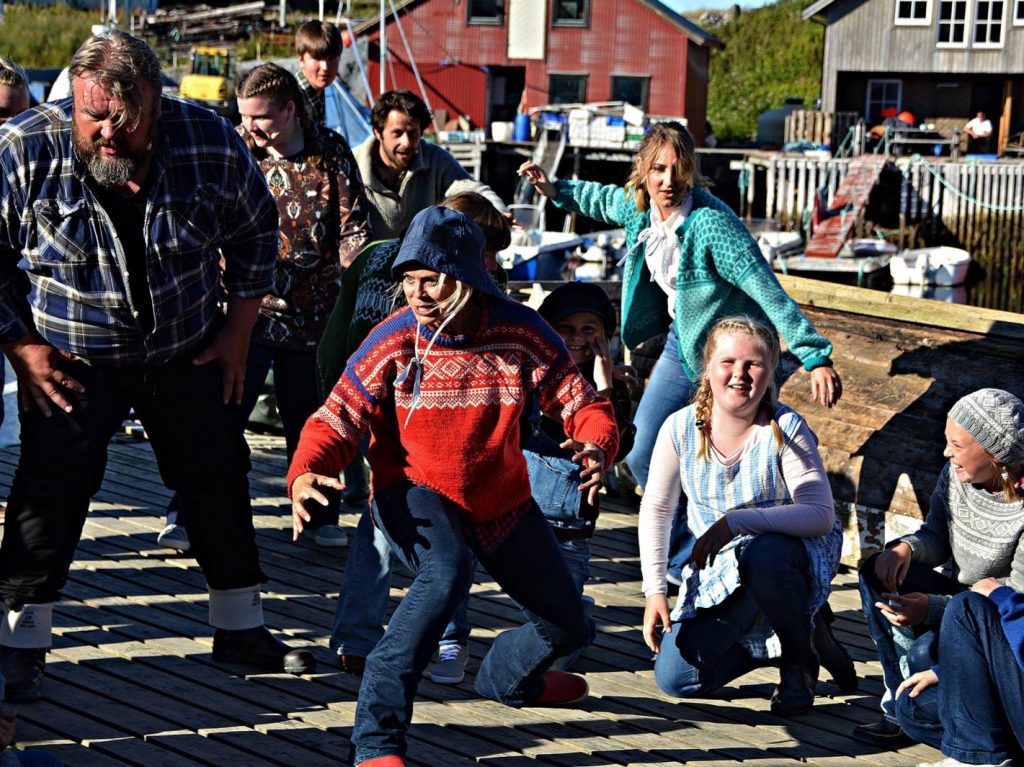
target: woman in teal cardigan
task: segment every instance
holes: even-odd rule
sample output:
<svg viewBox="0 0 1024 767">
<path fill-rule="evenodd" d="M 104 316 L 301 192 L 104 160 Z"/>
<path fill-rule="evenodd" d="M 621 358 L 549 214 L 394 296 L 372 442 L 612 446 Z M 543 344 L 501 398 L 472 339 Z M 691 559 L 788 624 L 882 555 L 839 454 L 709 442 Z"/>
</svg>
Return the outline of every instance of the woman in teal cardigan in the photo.
<svg viewBox="0 0 1024 767">
<path fill-rule="evenodd" d="M 653 124 L 641 143 L 634 166 L 625 187 L 580 181 L 552 181 L 534 162 L 523 163 L 518 172 L 561 209 L 625 229 L 628 252 L 623 261 L 622 292 L 622 341 L 630 348 L 669 329 L 664 353 L 656 364 L 633 421 L 637 428 L 634 445 L 626 460 L 639 485 L 645 486 L 655 439 L 666 418 L 691 400 L 706 335 L 716 320 L 726 316 L 746 315 L 775 328 L 809 373 L 813 400 L 831 408 L 841 397 L 841 381 L 831 362 L 832 345 L 816 331 L 795 302 L 786 294 L 749 232 L 729 207 L 706 189 L 698 170 L 693 139 L 684 126 L 674 122 Z M 670 577 L 687 560 L 692 539 L 684 540 L 685 525 L 677 525 L 670 553 Z"/>
</svg>

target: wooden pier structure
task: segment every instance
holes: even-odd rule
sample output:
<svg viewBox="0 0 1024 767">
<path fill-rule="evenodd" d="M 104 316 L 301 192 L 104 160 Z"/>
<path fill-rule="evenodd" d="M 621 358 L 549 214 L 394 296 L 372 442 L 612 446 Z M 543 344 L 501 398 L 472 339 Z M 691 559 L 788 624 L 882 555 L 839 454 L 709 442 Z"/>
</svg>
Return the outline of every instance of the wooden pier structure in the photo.
<svg viewBox="0 0 1024 767">
<path fill-rule="evenodd" d="M 279 437 L 249 435 L 254 457 L 251 485 L 258 542 L 266 575 L 264 610 L 269 627 L 292 644 L 310 646 L 320 663 L 317 673 L 304 677 L 255 673 L 212 664 L 205 583 L 193 559 L 156 547 L 169 494 L 161 483 L 148 442 L 124 435 L 113 440 L 105 482 L 93 503 L 63 597 L 54 612 L 55 636 L 41 702 L 19 706 L 19 747 L 47 747 L 73 767 L 322 767 L 346 764 L 359 679 L 339 671 L 327 644 L 347 551 L 321 549 L 305 540 L 292 544 L 284 490 L 284 444 Z M 836 581 L 830 603 L 838 617 L 834 630 L 853 655 L 862 682 L 859 692 L 841 696 L 824 671 L 813 711 L 792 720 L 771 714 L 768 699 L 779 672 L 769 668 L 749 674 L 708 700 L 668 698 L 657 690 L 639 628 L 643 613 L 634 508 L 607 498 L 593 546 L 592 579 L 586 590 L 594 599 L 598 638 L 579 663 L 591 686 L 591 697 L 575 707 L 511 709 L 477 697 L 471 684 L 480 659 L 497 633 L 520 622 L 518 611 L 483 571 L 477 573 L 471 604 L 471 657 L 466 681 L 453 687 L 422 682 L 410 736 L 410 764 L 420 767 L 530 767 L 534 765 L 569 767 L 698 765 L 708 767 L 742 764 L 757 767 L 902 767 L 941 757 L 921 744 L 890 753 L 851 740 L 852 727 L 877 718 L 881 671 L 864 628 L 854 574 L 844 571 Z M 0 450 L 0 485 L 8 484 L 18 455 L 16 447 Z M 392 586 L 392 600 L 400 599 L 409 580 L 399 574 Z M 355 514 L 345 514 L 341 523 L 354 530 Z"/>
<path fill-rule="evenodd" d="M 806 243 L 805 256 L 816 258 L 836 258 L 844 244 L 854 230 L 855 225 L 862 217 L 870 196 L 886 163 L 886 158 L 874 155 L 862 155 L 851 160 L 846 167 L 846 171 L 838 188 L 830 200 L 826 197 L 824 189 L 813 193 L 815 217 L 821 217 L 814 226 L 810 241 Z"/>
</svg>

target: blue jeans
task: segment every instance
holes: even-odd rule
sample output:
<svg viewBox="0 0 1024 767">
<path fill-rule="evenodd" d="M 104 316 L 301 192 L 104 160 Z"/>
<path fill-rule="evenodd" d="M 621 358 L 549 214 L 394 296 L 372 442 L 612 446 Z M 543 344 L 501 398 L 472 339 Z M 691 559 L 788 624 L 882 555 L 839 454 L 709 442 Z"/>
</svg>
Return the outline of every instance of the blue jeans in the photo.
<svg viewBox="0 0 1024 767">
<path fill-rule="evenodd" d="M 7 749 L 13 754 L 17 756 L 19 767 L 63 767 L 64 764 L 58 757 L 51 753 L 43 750 L 30 750 L 18 751 L 11 749 Z"/>
<path fill-rule="evenodd" d="M 1002 628 L 998 611 L 993 603 L 980 594 L 968 592 L 953 597 L 944 613 L 939 640 L 940 682 L 913 699 L 906 692 L 897 699 L 895 709 L 897 723 L 914 739 L 940 749 L 944 755 L 969 764 L 995 763 L 1024 756 L 1024 673 L 1013 654 Z"/>
<path fill-rule="evenodd" d="M 528 438 L 522 449 L 526 459 L 533 497 L 545 518 L 554 530 L 577 591 L 582 596 L 586 582 L 589 578 L 590 542 L 596 523 L 597 507 L 592 508 L 594 518 L 584 518 L 584 509 L 591 509 L 584 501 L 579 489 L 582 480 L 580 474 L 581 466 L 571 460 L 572 452 L 562 449 L 557 442 L 540 430 Z M 580 648 L 569 655 L 558 659 L 553 666 L 560 670 L 570 670 L 585 648 Z"/>
<path fill-rule="evenodd" d="M 892 625 L 874 605 L 882 599 L 881 594 L 886 591 L 875 574 L 875 563 L 879 554 L 875 554 L 864 562 L 860 567 L 859 589 L 869 635 L 876 646 L 883 673 L 883 681 L 885 688 L 881 702 L 882 711 L 886 720 L 895 723 L 895 691 L 908 674 L 905 658 L 917 639 L 928 631 L 938 628 L 929 626 L 897 627 Z M 955 581 L 915 562 L 911 562 L 904 582 L 900 588 L 901 593 L 954 594 L 964 589 Z"/>
<path fill-rule="evenodd" d="M 655 365 L 637 408 L 633 421 L 636 428 L 633 447 L 625 460 L 638 484 L 643 488 L 647 484 L 651 459 L 658 433 L 669 416 L 689 403 L 695 391 L 695 385 L 685 373 L 680 358 L 677 338 L 674 329 L 670 329 L 661 355 Z M 695 540 L 685 522 L 685 501 L 683 497 L 672 526 L 668 558 L 668 572 L 678 580 L 683 566 L 689 561 Z"/>
<path fill-rule="evenodd" d="M 555 659 L 589 643 L 592 632 L 553 533 L 534 504 L 528 514 L 493 551 L 485 551 L 464 531 L 458 508 L 433 491 L 404 482 L 376 493 L 375 518 L 396 554 L 415 574 L 411 587 L 399 605 L 384 635 L 368 658 L 359 694 L 352 737 L 355 763 L 390 754 L 403 754 L 417 685 L 449 616 L 473 579 L 473 551 L 499 586 L 523 607 L 528 623 L 497 635 L 476 676 L 477 693 L 510 706 L 523 706 L 534 702 L 544 690 L 543 674 Z"/>
<path fill-rule="evenodd" d="M 339 655 L 367 657 L 384 634 L 383 624 L 387 613 L 392 565 L 397 561 L 384 534 L 375 526 L 368 505 L 361 516 L 348 547 L 348 557 L 340 590 L 329 646 Z M 467 644 L 471 631 L 468 616 L 469 586 L 466 590 L 443 633 L 439 644 Z"/>
<path fill-rule="evenodd" d="M 784 655 L 800 655 L 810 651 L 810 560 L 802 540 L 796 537 L 775 533 L 756 535 L 738 552 L 741 586 L 723 602 L 711 608 L 699 609 L 694 617 L 674 625 L 671 633 L 663 637 L 661 648 L 655 660 L 655 679 L 661 691 L 677 697 L 697 697 L 709 694 L 761 664 L 738 641 L 750 631 L 760 613 L 766 617 L 779 639 Z"/>
</svg>

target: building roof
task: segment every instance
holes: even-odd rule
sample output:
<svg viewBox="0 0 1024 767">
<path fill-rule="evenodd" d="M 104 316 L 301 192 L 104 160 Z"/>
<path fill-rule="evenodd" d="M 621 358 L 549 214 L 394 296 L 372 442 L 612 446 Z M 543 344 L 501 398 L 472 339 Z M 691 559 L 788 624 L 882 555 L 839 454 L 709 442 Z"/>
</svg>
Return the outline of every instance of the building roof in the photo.
<svg viewBox="0 0 1024 767">
<path fill-rule="evenodd" d="M 824 12 L 824 11 L 837 0 L 817 0 L 803 10 L 802 14 L 803 20 L 808 20 Z"/>
<path fill-rule="evenodd" d="M 724 43 L 716 37 L 703 29 L 696 24 L 677 13 L 658 0 L 634 0 L 639 4 L 645 6 L 677 28 L 692 42 L 700 46 L 718 49 L 724 48 Z M 355 35 L 367 34 L 379 25 L 378 17 L 371 17 L 354 26 Z M 396 12 L 410 8 L 415 5 L 429 0 L 399 0 L 393 6 Z M 393 14 L 389 11 L 384 18 L 390 19 Z"/>
</svg>

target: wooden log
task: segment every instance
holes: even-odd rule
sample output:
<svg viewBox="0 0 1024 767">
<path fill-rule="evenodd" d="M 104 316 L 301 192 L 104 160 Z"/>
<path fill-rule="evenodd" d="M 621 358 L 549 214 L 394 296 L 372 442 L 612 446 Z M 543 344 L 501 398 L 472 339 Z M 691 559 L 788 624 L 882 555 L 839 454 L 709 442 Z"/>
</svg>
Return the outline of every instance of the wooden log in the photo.
<svg viewBox="0 0 1024 767">
<path fill-rule="evenodd" d="M 782 388 L 781 398 L 805 416 L 818 438 L 839 514 L 845 525 L 844 561 L 853 565 L 891 538 L 916 527 L 927 513 L 929 499 L 942 466 L 943 431 L 948 410 L 959 397 L 984 386 L 1003 388 L 1024 396 L 1018 362 L 1024 355 L 1024 315 L 900 296 L 779 274 L 783 287 L 802 307 L 810 320 L 834 345 L 832 358 L 843 381 L 843 398 L 831 411 L 811 401 L 809 375 L 801 370 L 792 371 Z"/>
</svg>

